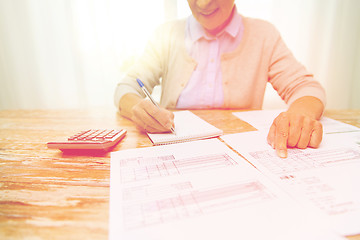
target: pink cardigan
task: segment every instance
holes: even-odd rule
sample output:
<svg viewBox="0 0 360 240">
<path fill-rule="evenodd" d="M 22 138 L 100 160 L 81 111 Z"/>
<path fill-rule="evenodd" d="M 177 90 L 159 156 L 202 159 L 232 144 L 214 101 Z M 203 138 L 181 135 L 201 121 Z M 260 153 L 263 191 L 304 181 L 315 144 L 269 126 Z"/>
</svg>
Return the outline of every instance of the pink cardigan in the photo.
<svg viewBox="0 0 360 240">
<path fill-rule="evenodd" d="M 243 38 L 235 51 L 221 55 L 221 64 L 224 95 L 224 108 L 261 109 L 267 82 L 271 83 L 274 88 L 286 103 L 290 104 L 297 99 L 304 96 L 313 96 L 319 99 L 325 104 L 325 92 L 322 87 L 304 67 L 294 57 L 283 41 L 279 33 L 271 23 L 261 20 L 243 17 L 244 27 Z M 166 108 L 175 108 L 179 96 L 197 65 L 196 61 L 188 55 L 185 45 L 185 19 L 164 24 L 158 29 L 150 40 L 141 58 L 119 83 L 115 93 L 115 104 L 119 107 L 119 101 L 123 95 L 130 92 L 145 96 L 137 84 L 136 78 L 140 78 L 151 92 L 154 86 L 161 84 L 162 88 L 160 104 Z"/>
</svg>

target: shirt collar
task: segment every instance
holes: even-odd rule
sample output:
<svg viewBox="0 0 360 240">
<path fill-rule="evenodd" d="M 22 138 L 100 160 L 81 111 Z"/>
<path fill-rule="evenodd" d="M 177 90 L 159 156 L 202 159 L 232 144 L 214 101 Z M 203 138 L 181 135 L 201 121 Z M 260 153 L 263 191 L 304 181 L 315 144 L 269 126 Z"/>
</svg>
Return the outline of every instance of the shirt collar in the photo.
<svg viewBox="0 0 360 240">
<path fill-rule="evenodd" d="M 188 20 L 188 31 L 190 38 L 192 42 L 195 42 L 202 38 L 209 39 L 207 40 L 211 39 L 206 33 L 205 29 L 203 28 L 199 22 L 195 19 L 193 15 L 191 15 Z M 229 23 L 216 37 L 220 37 L 222 34 L 226 33 L 230 35 L 231 37 L 235 38 L 239 33 L 243 23 L 242 24 L 242 19 L 241 15 L 237 12 L 236 5 L 235 8 L 233 16 Z"/>
</svg>

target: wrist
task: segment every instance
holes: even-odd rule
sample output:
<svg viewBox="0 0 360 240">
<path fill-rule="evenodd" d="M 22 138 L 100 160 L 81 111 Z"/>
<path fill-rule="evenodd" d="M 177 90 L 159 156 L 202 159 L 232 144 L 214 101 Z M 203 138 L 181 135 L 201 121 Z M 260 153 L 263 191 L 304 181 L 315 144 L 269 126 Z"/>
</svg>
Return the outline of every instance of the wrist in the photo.
<svg viewBox="0 0 360 240">
<path fill-rule="evenodd" d="M 320 119 L 322 115 L 324 110 L 324 106 L 323 104 L 318 98 L 310 96 L 306 96 L 300 98 L 296 100 L 292 103 L 287 111 L 287 112 L 292 113 L 296 113 L 304 115 L 313 119 L 319 120 Z"/>
<path fill-rule="evenodd" d="M 130 119 L 132 119 L 133 112 L 132 110 L 136 104 L 137 105 L 141 100 L 142 102 L 143 98 L 136 94 L 132 93 L 127 93 L 129 94 L 125 94 L 120 100 L 119 105 L 119 110 L 121 115 Z"/>
</svg>

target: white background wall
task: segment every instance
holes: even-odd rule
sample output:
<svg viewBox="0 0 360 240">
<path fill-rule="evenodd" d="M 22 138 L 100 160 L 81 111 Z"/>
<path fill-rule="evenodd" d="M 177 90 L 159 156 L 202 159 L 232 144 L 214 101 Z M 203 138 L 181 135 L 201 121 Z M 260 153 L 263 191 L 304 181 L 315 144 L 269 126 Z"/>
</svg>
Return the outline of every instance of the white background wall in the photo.
<svg viewBox="0 0 360 240">
<path fill-rule="evenodd" d="M 184 17 L 191 13 L 185 0 L 50 0 L 0 0 L 0 109 L 70 108 L 85 108 L 101 106 L 113 106 L 113 94 L 117 81 L 140 53 L 149 35 L 157 25 L 168 19 Z M 261 18 L 270 21 L 278 28 L 287 44 L 299 61 L 305 65 L 325 87 L 328 97 L 327 108 L 339 109 L 360 108 L 360 13 L 360 1 L 356 0 L 236 0 L 238 11 L 245 16 Z M 274 108 L 283 106 L 275 93 L 269 90 L 264 108 Z"/>
</svg>

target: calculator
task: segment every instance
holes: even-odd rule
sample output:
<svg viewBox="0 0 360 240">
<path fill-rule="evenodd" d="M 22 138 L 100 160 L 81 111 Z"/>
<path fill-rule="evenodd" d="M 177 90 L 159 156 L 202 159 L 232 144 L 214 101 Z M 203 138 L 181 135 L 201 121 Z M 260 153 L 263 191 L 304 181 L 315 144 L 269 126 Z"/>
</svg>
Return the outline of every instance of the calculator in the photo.
<svg viewBox="0 0 360 240">
<path fill-rule="evenodd" d="M 47 147 L 51 149 L 59 149 L 63 151 L 70 150 L 97 150 L 108 151 L 117 144 L 120 140 L 124 138 L 127 132 L 125 129 L 116 130 L 112 129 L 92 129 L 88 130 L 82 131 L 70 137 L 66 141 L 56 142 L 48 142 Z"/>
</svg>

